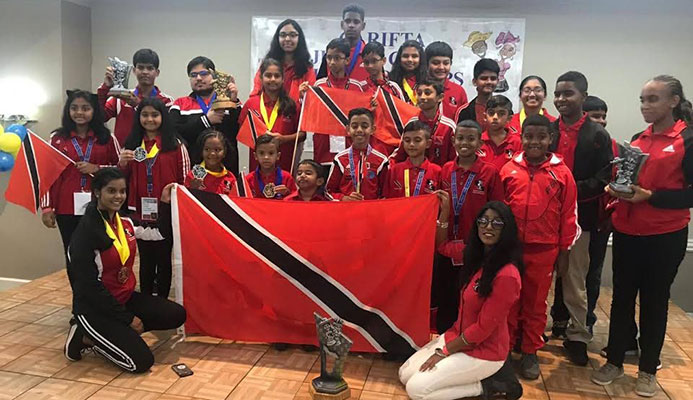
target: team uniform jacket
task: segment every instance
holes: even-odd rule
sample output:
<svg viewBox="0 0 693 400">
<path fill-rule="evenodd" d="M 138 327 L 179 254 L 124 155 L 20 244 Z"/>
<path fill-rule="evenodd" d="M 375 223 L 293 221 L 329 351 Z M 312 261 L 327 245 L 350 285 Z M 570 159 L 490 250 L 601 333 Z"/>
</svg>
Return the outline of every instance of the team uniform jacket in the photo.
<svg viewBox="0 0 693 400">
<path fill-rule="evenodd" d="M 466 170 L 458 165 L 456 159 L 445 164 L 441 172 L 441 187 L 450 195 L 450 216 L 448 232 L 449 240 L 467 240 L 470 231 L 480 210 L 488 201 L 495 200 L 503 201 L 504 197 L 503 190 L 498 171 L 493 165 L 486 163 L 478 158 L 470 169 Z M 453 196 L 452 185 L 456 184 L 456 192 L 459 199 L 471 174 L 474 174 L 457 218 L 454 212 L 455 200 Z M 453 170 L 456 175 L 455 182 L 451 182 Z M 455 234 L 455 227 L 456 221 L 458 228 Z"/>
<path fill-rule="evenodd" d="M 554 154 L 550 154 L 547 160 L 539 166 L 532 166 L 526 162 L 523 151 L 503 166 L 500 174 L 505 193 L 506 202 L 512 210 L 517 222 L 520 240 L 526 244 L 539 244 L 554 245 L 565 251 L 572 246 L 579 236 L 581 231 L 577 221 L 577 189 L 572 174 L 559 157 Z"/>
<path fill-rule="evenodd" d="M 356 53 L 357 46 L 355 46 L 350 48 L 350 61 L 356 56 L 357 58 L 353 69 L 349 75 L 349 78 L 353 79 L 359 82 L 366 80 L 369 76 L 368 72 L 365 70 L 360 52 Z M 322 61 L 317 74 L 317 78 L 319 79 L 327 76 L 328 70 L 325 57 L 323 55 Z M 366 43 L 362 40 L 360 40 L 361 45 L 360 48 L 362 50 Z"/>
<path fill-rule="evenodd" d="M 74 193 L 83 191 L 87 192 L 91 191 L 91 176 L 81 174 L 74 165 L 70 164 L 63 171 L 51 187 L 49 192 L 41 198 L 41 206 L 44 211 L 51 210 L 60 215 L 74 215 Z M 120 148 L 115 137 L 112 134 L 106 144 L 99 144 L 96 140 L 93 132 L 89 131 L 87 137 L 83 139 L 77 136 L 73 131 L 68 139 L 54 132 L 51 136 L 51 145 L 69 158 L 77 162 L 81 160 L 72 142 L 72 138 L 75 138 L 85 156 L 89 141 L 93 139 L 93 145 L 88 162 L 103 167 L 116 166 L 119 158 Z M 82 177 L 86 178 L 84 188 L 81 187 Z"/>
<path fill-rule="evenodd" d="M 481 159 L 492 164 L 500 171 L 503 166 L 517 153 L 522 152 L 522 144 L 521 135 L 513 134 L 506 126 L 506 137 L 500 145 L 496 145 L 490 137 L 488 131 L 483 131 L 481 138 L 483 143 L 477 154 Z"/>
<path fill-rule="evenodd" d="M 623 200 L 617 202 L 612 218 L 614 230 L 630 235 L 654 235 L 675 232 L 686 227 L 690 220 L 689 208 L 693 206 L 693 149 L 693 128 L 687 127 L 684 121 L 679 120 L 667 131 L 654 134 L 651 125 L 644 131 L 634 136 L 630 144 L 649 154 L 638 176 L 637 184 L 646 189 L 653 191 L 653 195 L 646 201 L 634 204 Z"/>
<path fill-rule="evenodd" d="M 365 80 L 360 82 L 363 92 L 375 95 L 378 88 L 381 88 L 389 93 L 394 96 L 404 101 L 405 99 L 403 91 L 397 83 L 388 79 L 387 78 L 375 81 L 369 77 Z"/>
<path fill-rule="evenodd" d="M 477 103 L 477 98 L 475 98 L 466 105 L 468 106 L 459 108 L 455 117 L 455 121 L 459 123 L 465 120 L 473 120 L 477 122 L 481 127 L 483 132 L 484 131 L 488 130 L 488 124 L 486 120 L 486 105 L 484 104 Z"/>
<path fill-rule="evenodd" d="M 204 188 L 200 188 L 200 190 L 218 194 L 225 194 L 231 197 L 238 197 L 239 194 L 236 177 L 231 172 L 227 170 L 227 174 L 220 177 L 214 176 L 208 172 L 203 181 Z M 189 171 L 185 180 L 185 186 L 189 188 L 192 181 L 195 179 L 191 170 Z"/>
<path fill-rule="evenodd" d="M 511 119 L 508 123 L 506 127 L 509 129 L 510 133 L 521 135 L 522 129 L 522 125 L 520 119 L 520 112 L 514 114 Z M 542 108 L 540 114 L 548 118 L 553 123 L 557 118 L 549 114 L 545 108 Z"/>
<path fill-rule="evenodd" d="M 284 185 L 293 193 L 297 190 L 294 179 L 290 173 L 283 169 L 280 169 L 281 182 L 276 181 L 277 174 L 276 171 L 268 175 L 260 174 L 260 177 L 265 185 L 270 184 L 277 184 Z M 255 170 L 246 175 L 246 181 L 251 190 L 253 198 L 266 198 L 260 186 L 258 179 L 257 170 Z M 277 200 L 281 200 L 282 196 L 277 193 L 273 199 Z"/>
<path fill-rule="evenodd" d="M 442 102 L 443 106 L 443 114 L 448 118 L 454 120 L 458 110 L 466 106 L 468 102 L 467 94 L 463 87 L 453 82 L 449 79 L 446 79 L 444 85 L 444 97 Z"/>
<path fill-rule="evenodd" d="M 366 200 L 377 199 L 381 197 L 386 178 L 388 163 L 387 157 L 378 151 L 373 149 L 368 153 L 364 150 L 353 149 L 353 155 L 354 167 L 357 171 L 355 174 L 361 183 L 360 192 Z M 340 200 L 344 197 L 356 191 L 356 186 L 353 181 L 349 158 L 349 153 L 353 146 L 339 153 L 335 157 L 326 188 L 328 193 L 335 199 Z M 365 165 L 361 167 L 361 159 L 363 153 L 367 153 L 365 160 Z"/>
<path fill-rule="evenodd" d="M 103 220 L 98 210 L 94 207 L 89 207 L 72 236 L 70 246 L 68 250 L 70 262 L 67 267 L 68 276 L 72 287 L 73 297 L 73 313 L 83 315 L 96 315 L 102 317 L 115 319 L 126 325 L 130 324 L 134 316 L 131 312 L 127 311 L 124 305 L 130 298 L 135 288 L 136 282 L 133 267 L 137 249 L 133 223 L 130 219 L 121 217 L 122 224 L 126 234 L 130 255 L 125 264 L 121 263 L 119 254 L 113 245 L 113 241 L 106 234 Z M 128 279 L 122 284 L 118 281 L 118 274 L 122 267 L 128 268 Z M 110 222 L 112 228 L 116 231 L 115 223 Z"/>
<path fill-rule="evenodd" d="M 431 130 L 431 139 L 432 143 L 427 152 L 427 158 L 433 163 L 443 167 L 447 162 L 456 159 L 456 152 L 453 145 L 453 140 L 456 127 L 454 121 L 446 117 L 442 111 L 442 105 L 433 119 L 428 119 L 421 111 L 417 117 L 410 119 L 407 123 L 418 120 L 427 124 Z M 401 144 L 392 157 L 395 161 L 400 162 L 404 160 L 407 156 Z"/>
<path fill-rule="evenodd" d="M 330 152 L 330 136 L 322 134 L 313 134 L 314 152 L 314 160 L 321 164 L 332 163 L 337 153 Z M 340 79 L 334 78 L 328 70 L 328 76 L 317 80 L 314 86 L 323 87 L 338 88 L 356 92 L 363 92 L 360 82 L 347 77 Z M 346 146 L 350 145 L 350 141 L 348 137 L 346 139 Z"/>
<path fill-rule="evenodd" d="M 102 84 L 97 90 L 98 100 L 104 111 L 104 120 L 108 121 L 112 118 L 116 118 L 114 130 L 114 134 L 117 139 L 120 146 L 123 146 L 132 129 L 136 109 L 131 106 L 121 99 L 114 97 L 109 97 L 108 93 L 111 88 Z M 173 97 L 161 92 L 159 88 L 155 86 L 152 91 L 152 97 L 155 97 L 163 102 L 167 108 L 171 106 L 174 101 Z M 137 87 L 134 92 L 141 101 L 144 98 Z"/>
<path fill-rule="evenodd" d="M 197 101 L 194 92 L 189 95 L 176 99 L 170 109 L 170 113 L 172 120 L 179 134 L 186 142 L 189 152 L 195 156 L 201 155 L 201 150 L 197 146 L 197 140 L 202 131 L 209 128 L 214 128 L 223 133 L 228 142 L 229 147 L 225 157 L 223 163 L 230 171 L 236 175 L 238 174 L 238 154 L 237 135 L 239 127 L 238 122 L 238 116 L 240 111 L 240 107 L 233 109 L 225 110 L 221 124 L 213 125 L 212 126 Z"/>
<path fill-rule="evenodd" d="M 418 180 L 419 174 L 423 172 L 418 195 L 431 193 L 440 188 L 441 172 L 441 167 L 425 159 L 419 167 L 413 165 L 408 157 L 405 161 L 396 163 L 390 167 L 387 173 L 386 183 L 383 189 L 383 197 L 388 198 L 397 198 L 406 197 L 405 170 L 409 170 L 409 196 L 414 196 Z"/>
<path fill-rule="evenodd" d="M 296 76 L 295 71 L 295 65 L 283 65 L 283 85 L 286 92 L 297 104 L 299 101 L 299 87 L 303 82 L 307 81 L 310 85 L 314 85 L 316 81 L 315 71 L 311 65 L 303 76 Z M 259 96 L 262 91 L 262 78 L 260 74 L 260 70 L 259 68 L 255 75 L 253 89 L 248 97 Z"/>
</svg>

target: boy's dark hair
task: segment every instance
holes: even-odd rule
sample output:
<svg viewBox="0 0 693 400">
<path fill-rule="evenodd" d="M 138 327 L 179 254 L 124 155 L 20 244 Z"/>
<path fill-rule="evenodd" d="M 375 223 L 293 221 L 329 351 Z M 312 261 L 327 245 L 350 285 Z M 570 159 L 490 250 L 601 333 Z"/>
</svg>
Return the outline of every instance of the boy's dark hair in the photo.
<svg viewBox="0 0 693 400">
<path fill-rule="evenodd" d="M 498 64 L 495 60 L 487 58 L 482 58 L 474 64 L 473 74 L 473 78 L 477 80 L 482 73 L 487 71 L 495 73 L 497 76 L 500 72 L 500 68 Z"/>
<path fill-rule="evenodd" d="M 126 149 L 133 150 L 140 146 L 146 133 L 140 121 L 141 112 L 145 107 L 150 106 L 157 110 L 161 115 L 162 122 L 159 131 L 161 139 L 161 151 L 166 152 L 176 150 L 180 143 L 177 131 L 169 115 L 168 110 L 163 102 L 157 98 L 148 97 L 141 100 L 136 109 L 135 115 L 133 119 L 133 127 L 123 146 Z"/>
<path fill-rule="evenodd" d="M 361 53 L 361 56 L 364 57 L 368 54 L 372 53 L 377 55 L 384 59 L 385 55 L 385 50 L 384 45 L 376 41 L 372 41 L 367 44 L 364 47 Z"/>
<path fill-rule="evenodd" d="M 521 82 L 519 87 L 520 91 L 521 92 L 527 82 L 531 80 L 538 80 L 543 89 L 545 94 L 547 91 L 547 86 L 544 80 L 540 76 L 534 75 L 529 75 L 524 78 Z"/>
<path fill-rule="evenodd" d="M 588 83 L 587 79 L 584 74 L 577 71 L 568 71 L 557 78 L 557 83 L 562 82 L 573 82 L 576 88 L 582 93 L 586 93 L 588 89 Z"/>
<path fill-rule="evenodd" d="M 405 77 L 405 72 L 401 65 L 401 59 L 404 49 L 409 48 L 415 48 L 418 52 L 420 61 L 419 65 L 413 73 L 416 83 L 420 83 L 427 76 L 427 64 L 425 52 L 423 47 L 417 40 L 407 40 L 399 47 L 389 75 L 389 79 L 401 85 Z"/>
<path fill-rule="evenodd" d="M 342 53 L 346 58 L 349 58 L 351 51 L 349 42 L 345 39 L 337 38 L 330 41 L 326 47 L 326 51 L 331 49 L 335 49 Z"/>
<path fill-rule="evenodd" d="M 371 122 L 372 125 L 374 121 L 374 117 L 372 111 L 366 108 L 361 107 L 359 108 L 355 108 L 350 110 L 348 114 L 348 118 L 350 122 L 353 117 L 360 115 L 364 115 L 368 116 Z"/>
<path fill-rule="evenodd" d="M 535 115 L 528 116 L 525 120 L 522 125 L 522 130 L 529 126 L 533 126 L 546 127 L 548 132 L 551 133 L 551 121 L 544 115 L 537 114 Z"/>
<path fill-rule="evenodd" d="M 198 154 L 192 155 L 193 161 L 196 165 L 203 161 L 203 157 L 204 145 L 206 141 L 210 138 L 215 137 L 220 140 L 223 146 L 224 150 L 224 154 L 228 154 L 229 145 L 228 141 L 222 132 L 219 131 L 214 128 L 208 128 L 202 131 L 196 142 L 196 149 L 198 149 Z"/>
<path fill-rule="evenodd" d="M 289 117 L 293 116 L 296 112 L 296 105 L 293 99 L 289 96 L 284 87 L 283 84 L 280 89 L 279 96 L 279 114 L 285 117 Z M 284 79 L 284 69 L 282 65 L 278 60 L 270 58 L 265 58 L 262 62 L 260 66 L 260 75 L 261 77 L 270 66 L 277 66 L 281 75 Z"/>
<path fill-rule="evenodd" d="M 360 15 L 362 22 L 365 18 L 365 9 L 361 6 L 360 5 L 355 3 L 352 3 L 345 6 L 342 11 L 342 18 L 343 20 L 346 14 L 346 13 L 351 12 L 357 13 Z"/>
<path fill-rule="evenodd" d="M 434 81 L 430 79 L 426 76 L 425 78 L 418 82 L 418 86 L 429 86 L 433 87 L 437 94 L 438 95 L 440 95 L 444 93 L 444 84 L 440 82 Z"/>
<path fill-rule="evenodd" d="M 600 98 L 596 96 L 588 95 L 585 100 L 582 107 L 583 111 L 587 112 L 592 111 L 601 111 L 608 112 L 608 108 L 606 103 Z"/>
<path fill-rule="evenodd" d="M 501 107 L 509 111 L 509 115 L 513 114 L 512 106 L 512 102 L 505 96 L 501 95 L 492 95 L 487 102 L 486 107 L 488 109 Z"/>
<path fill-rule="evenodd" d="M 204 56 L 197 56 L 190 61 L 187 66 L 187 74 L 189 75 L 193 68 L 198 65 L 202 63 L 203 67 L 209 70 L 216 70 L 214 62 L 210 59 Z"/>
<path fill-rule="evenodd" d="M 474 120 L 468 119 L 460 122 L 456 125 L 456 129 L 463 128 L 471 129 L 475 129 L 478 133 L 478 134 L 480 138 L 482 134 L 482 129 L 479 123 L 478 123 Z"/>
<path fill-rule="evenodd" d="M 76 130 L 76 124 L 70 116 L 70 105 L 78 98 L 82 98 L 90 104 L 93 110 L 93 115 L 88 128 L 93 132 L 98 144 L 106 144 L 112 136 L 109 129 L 105 126 L 104 121 L 103 109 L 99 103 L 96 95 L 88 91 L 77 89 L 67 91 L 67 99 L 64 105 L 61 123 L 61 127 L 55 130 L 55 134 L 65 138 L 69 138 L 72 132 Z"/>
<path fill-rule="evenodd" d="M 403 130 L 402 137 L 406 132 L 424 131 L 426 139 L 431 139 L 431 130 L 429 125 L 419 120 L 415 120 L 406 124 Z"/>
<path fill-rule="evenodd" d="M 277 27 L 271 41 L 270 48 L 265 57 L 283 61 L 285 54 L 279 43 L 279 35 L 282 28 L 287 25 L 291 25 L 298 33 L 298 43 L 293 55 L 294 61 L 295 74 L 298 78 L 304 76 L 308 70 L 313 68 L 304 33 L 298 22 L 292 19 L 284 19 Z"/>
<path fill-rule="evenodd" d="M 318 178 L 322 178 L 326 180 L 327 178 L 325 175 L 325 168 L 314 160 L 312 159 L 306 159 L 302 160 L 298 163 L 297 168 L 301 165 L 308 165 L 312 167 L 316 172 Z"/>
<path fill-rule="evenodd" d="M 256 139 L 254 151 L 256 153 L 260 145 L 267 144 L 274 144 L 278 152 L 279 150 L 279 144 L 277 140 L 274 136 L 267 134 L 263 134 Z"/>
<path fill-rule="evenodd" d="M 145 48 L 141 49 L 134 53 L 133 58 L 133 66 L 136 66 L 138 64 L 152 64 L 157 70 L 159 67 L 159 58 L 158 54 L 154 51 L 150 49 Z"/>
<path fill-rule="evenodd" d="M 453 50 L 451 46 L 445 42 L 441 41 L 434 41 L 429 44 L 425 49 L 426 60 L 430 60 L 433 57 L 446 57 L 452 60 L 453 54 Z"/>
</svg>

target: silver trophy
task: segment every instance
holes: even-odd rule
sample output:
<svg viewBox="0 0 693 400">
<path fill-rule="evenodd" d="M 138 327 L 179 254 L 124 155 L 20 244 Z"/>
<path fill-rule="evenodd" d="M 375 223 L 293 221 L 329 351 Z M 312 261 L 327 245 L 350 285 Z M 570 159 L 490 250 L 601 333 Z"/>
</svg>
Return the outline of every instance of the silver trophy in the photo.
<svg viewBox="0 0 693 400">
<path fill-rule="evenodd" d="M 649 154 L 643 153 L 639 148 L 631 146 L 629 142 L 625 141 L 618 145 L 620 155 L 611 162 L 617 166 L 616 178 L 609 183 L 609 187 L 616 192 L 628 195 L 634 194 L 634 191 L 631 187 L 631 185 L 637 184 L 637 177 Z"/>
<path fill-rule="evenodd" d="M 125 61 L 120 60 L 118 57 L 109 57 L 108 59 L 110 64 L 113 69 L 113 76 L 114 86 L 110 89 L 108 94 L 111 96 L 126 96 L 132 94 L 128 87 L 129 78 L 133 67 Z"/>
<path fill-rule="evenodd" d="M 318 314 L 314 312 L 319 343 L 321 370 L 320 376 L 314 379 L 309 389 L 312 398 L 320 400 L 327 399 L 339 400 L 350 398 L 350 390 L 342 375 L 344 367 L 344 363 L 353 342 L 342 333 L 343 321 L 337 320 L 322 317 Z M 327 359 L 328 355 L 335 358 L 334 365 L 330 372 L 327 368 Z"/>
</svg>

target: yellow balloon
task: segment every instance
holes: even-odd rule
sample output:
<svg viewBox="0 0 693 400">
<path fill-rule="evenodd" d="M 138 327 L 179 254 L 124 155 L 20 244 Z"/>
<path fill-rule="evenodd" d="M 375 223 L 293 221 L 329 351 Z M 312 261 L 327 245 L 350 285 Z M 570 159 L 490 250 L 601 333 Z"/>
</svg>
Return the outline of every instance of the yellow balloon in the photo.
<svg viewBox="0 0 693 400">
<path fill-rule="evenodd" d="M 21 140 L 18 135 L 11 133 L 4 133 L 0 135 L 0 150 L 8 153 L 16 155 L 19 150 L 21 146 Z"/>
</svg>

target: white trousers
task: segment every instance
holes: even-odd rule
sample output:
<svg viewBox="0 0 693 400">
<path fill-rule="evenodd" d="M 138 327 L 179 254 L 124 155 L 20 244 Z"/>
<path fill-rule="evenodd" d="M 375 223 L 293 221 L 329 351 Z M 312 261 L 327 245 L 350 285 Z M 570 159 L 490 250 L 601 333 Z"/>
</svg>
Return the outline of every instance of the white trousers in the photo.
<svg viewBox="0 0 693 400">
<path fill-rule="evenodd" d="M 408 359 L 399 370 L 400 381 L 405 385 L 408 396 L 412 399 L 431 400 L 449 400 L 461 398 L 478 396 L 482 394 L 481 380 L 491 376 L 503 366 L 504 361 L 489 361 L 475 358 L 461 352 L 453 354 L 439 361 L 432 370 L 421 372 L 419 370 L 422 364 L 434 353 L 436 348 L 442 348 L 445 344 L 444 336 L 442 335 L 427 344 Z"/>
</svg>

